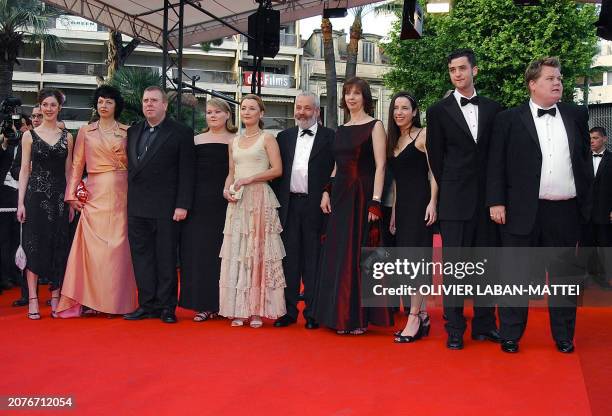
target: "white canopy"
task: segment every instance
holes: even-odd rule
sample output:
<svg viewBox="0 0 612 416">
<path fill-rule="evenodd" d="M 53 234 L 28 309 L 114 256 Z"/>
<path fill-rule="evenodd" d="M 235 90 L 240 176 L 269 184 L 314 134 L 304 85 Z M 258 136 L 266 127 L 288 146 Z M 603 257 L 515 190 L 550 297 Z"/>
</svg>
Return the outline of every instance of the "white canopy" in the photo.
<svg viewBox="0 0 612 416">
<path fill-rule="evenodd" d="M 155 45 L 162 45 L 164 0 L 43 0 L 44 2 L 127 35 Z M 237 32 L 199 10 L 197 6 L 246 33 L 248 24 L 247 17 L 257 10 L 258 5 L 255 0 L 185 0 L 184 17 L 183 45 L 187 46 L 228 36 Z M 324 3 L 329 3 L 329 7 L 345 7 L 350 8 L 377 2 L 381 0 L 331 0 L 327 1 L 317 0 L 273 0 L 273 8 L 280 11 L 281 24 L 323 14 Z M 170 0 L 170 4 L 175 7 L 176 11 L 169 9 L 168 20 L 170 41 L 178 47 L 178 8 L 179 0 Z"/>
</svg>

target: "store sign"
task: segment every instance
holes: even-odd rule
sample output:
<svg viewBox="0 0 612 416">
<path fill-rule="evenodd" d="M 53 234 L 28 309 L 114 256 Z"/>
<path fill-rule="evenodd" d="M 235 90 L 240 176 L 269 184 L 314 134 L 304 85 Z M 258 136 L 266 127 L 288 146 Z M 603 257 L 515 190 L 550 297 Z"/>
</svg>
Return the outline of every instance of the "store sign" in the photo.
<svg viewBox="0 0 612 416">
<path fill-rule="evenodd" d="M 260 84 L 262 87 L 279 88 L 291 88 L 291 77 L 287 75 L 279 74 L 266 73 L 262 73 L 261 76 Z M 251 86 L 255 81 L 255 74 L 251 71 L 244 71 L 243 74 L 243 85 L 247 86 Z"/>
<path fill-rule="evenodd" d="M 87 31 L 96 32 L 98 28 L 96 23 L 77 16 L 61 15 L 56 19 L 56 29 L 69 30 Z"/>
</svg>

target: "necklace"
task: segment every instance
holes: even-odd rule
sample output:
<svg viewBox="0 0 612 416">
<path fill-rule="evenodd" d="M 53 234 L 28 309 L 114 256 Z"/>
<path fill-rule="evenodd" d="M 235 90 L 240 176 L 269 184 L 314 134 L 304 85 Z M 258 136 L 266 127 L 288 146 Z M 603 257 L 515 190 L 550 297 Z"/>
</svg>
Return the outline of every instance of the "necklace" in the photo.
<svg viewBox="0 0 612 416">
<path fill-rule="evenodd" d="M 261 130 L 258 129 L 258 131 L 254 133 L 250 134 L 246 134 L 246 130 L 245 133 L 244 135 L 243 133 L 243 137 L 248 139 L 249 138 L 254 137 L 260 134 L 261 134 Z"/>
<path fill-rule="evenodd" d="M 102 132 L 103 131 L 105 133 L 111 132 L 115 130 L 118 126 L 118 124 L 116 120 L 110 128 L 104 128 L 99 122 L 99 126 Z"/>
</svg>

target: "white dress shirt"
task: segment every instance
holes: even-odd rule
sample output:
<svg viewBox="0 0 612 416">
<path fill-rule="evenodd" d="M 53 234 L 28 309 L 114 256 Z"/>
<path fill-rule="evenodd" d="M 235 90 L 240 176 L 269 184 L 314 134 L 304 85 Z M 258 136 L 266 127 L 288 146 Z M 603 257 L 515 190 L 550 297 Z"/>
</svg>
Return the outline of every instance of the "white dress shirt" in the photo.
<svg viewBox="0 0 612 416">
<path fill-rule="evenodd" d="M 314 134 L 310 135 L 306 134 L 302 135 L 303 129 L 298 127 L 298 131 L 294 156 L 292 167 L 290 183 L 290 192 L 295 193 L 308 193 L 308 164 L 318 125 L 315 121 L 314 125 L 307 128 Z"/>
<path fill-rule="evenodd" d="M 540 179 L 539 198 L 547 200 L 567 200 L 576 197 L 576 188 L 572 168 L 572 164 L 567 133 L 559 110 L 556 105 L 549 108 L 556 108 L 556 114 L 553 118 L 550 114 L 546 114 L 541 117 L 537 117 L 537 111 L 540 107 L 530 100 L 529 104 L 536 128 L 542 155 L 541 175 Z"/>
<path fill-rule="evenodd" d="M 596 157 L 592 156 L 593 166 L 593 171 L 595 175 L 597 174 L 598 170 L 598 168 L 603 158 L 603 156 L 605 149 L 600 152 L 596 153 L 597 152 L 593 152 L 593 155 L 603 155 L 600 157 Z"/>
<path fill-rule="evenodd" d="M 12 176 L 9 169 L 3 183 L 5 185 L 15 189 L 18 189 L 18 181 L 15 180 Z M 13 156 L 12 160 L 14 160 L 17 152 L 18 147 L 16 145 L 13 151 Z"/>
<path fill-rule="evenodd" d="M 461 94 L 455 89 L 453 94 L 459 106 L 467 124 L 473 137 L 474 141 L 476 141 L 478 136 L 478 106 L 473 104 L 469 103 L 464 106 L 461 106 L 461 96 L 467 99 L 471 99 L 477 95 L 475 89 L 472 97 L 466 97 Z"/>
</svg>

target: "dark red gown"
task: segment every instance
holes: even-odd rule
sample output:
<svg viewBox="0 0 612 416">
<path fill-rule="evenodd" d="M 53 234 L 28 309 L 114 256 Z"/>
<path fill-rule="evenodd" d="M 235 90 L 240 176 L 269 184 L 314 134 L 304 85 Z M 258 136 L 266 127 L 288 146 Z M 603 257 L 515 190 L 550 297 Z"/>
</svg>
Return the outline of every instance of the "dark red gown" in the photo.
<svg viewBox="0 0 612 416">
<path fill-rule="evenodd" d="M 365 308 L 361 306 L 361 272 L 360 267 L 362 246 L 380 245 L 380 233 L 370 234 L 370 225 L 368 221 L 368 205 L 373 195 L 374 177 L 376 168 L 372 145 L 372 131 L 377 119 L 363 125 L 339 126 L 333 146 L 333 151 L 336 162 L 336 174 L 332 191 L 331 202 L 332 211 L 329 220 L 319 266 L 319 284 L 313 305 L 314 315 L 320 324 L 339 331 L 353 330 L 367 327 L 369 323 L 385 326 L 392 324 L 392 316 L 388 308 Z"/>
</svg>

